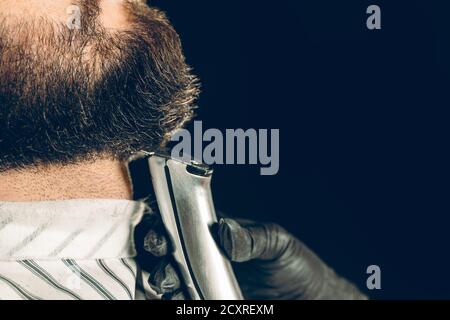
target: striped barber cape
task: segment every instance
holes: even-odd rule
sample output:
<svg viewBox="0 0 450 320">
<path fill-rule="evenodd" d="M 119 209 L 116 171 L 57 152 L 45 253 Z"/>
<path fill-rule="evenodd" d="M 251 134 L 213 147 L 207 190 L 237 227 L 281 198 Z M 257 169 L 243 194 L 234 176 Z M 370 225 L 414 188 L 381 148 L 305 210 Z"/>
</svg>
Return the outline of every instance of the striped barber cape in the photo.
<svg viewBox="0 0 450 320">
<path fill-rule="evenodd" d="M 116 300 L 153 299 L 157 297 L 147 284 L 148 274 L 140 270 L 134 259 L 136 252 L 133 239 L 135 226 L 140 222 L 145 211 L 145 204 L 141 202 L 122 200 L 88 200 L 49 201 L 37 202 L 0 202 L 0 300 L 64 300 L 68 299 L 79 300 L 97 300 L 101 299 Z"/>
</svg>

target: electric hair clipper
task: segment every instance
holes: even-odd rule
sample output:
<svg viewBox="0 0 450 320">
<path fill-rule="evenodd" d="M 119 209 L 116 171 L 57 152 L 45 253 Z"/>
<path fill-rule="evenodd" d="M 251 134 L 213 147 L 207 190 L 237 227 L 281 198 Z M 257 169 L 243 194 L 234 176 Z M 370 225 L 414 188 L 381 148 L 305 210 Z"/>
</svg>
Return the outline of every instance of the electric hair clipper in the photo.
<svg viewBox="0 0 450 320">
<path fill-rule="evenodd" d="M 212 198 L 211 187 L 212 170 L 207 166 L 194 162 L 188 162 L 153 153 L 144 153 L 140 160 L 144 161 L 151 178 L 151 186 L 153 195 L 156 199 L 158 210 L 171 241 L 173 250 L 172 254 L 185 285 L 186 290 L 191 299 L 197 300 L 201 299 L 212 300 L 237 300 L 244 299 L 237 282 L 230 263 L 218 247 L 211 233 L 211 227 L 217 220 Z"/>
</svg>

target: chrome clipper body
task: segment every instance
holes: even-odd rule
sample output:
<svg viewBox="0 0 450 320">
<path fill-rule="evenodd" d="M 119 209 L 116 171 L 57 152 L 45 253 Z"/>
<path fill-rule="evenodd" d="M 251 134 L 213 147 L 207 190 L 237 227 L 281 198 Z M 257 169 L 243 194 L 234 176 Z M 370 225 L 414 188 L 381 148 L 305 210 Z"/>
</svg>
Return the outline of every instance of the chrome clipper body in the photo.
<svg viewBox="0 0 450 320">
<path fill-rule="evenodd" d="M 156 199 L 158 210 L 171 241 L 173 249 L 172 254 L 184 282 L 187 293 L 191 299 L 222 300 L 231 300 L 244 299 L 235 277 L 230 263 L 218 247 L 211 233 L 211 228 L 217 221 L 216 215 L 212 198 L 211 187 L 212 170 L 208 167 L 194 162 L 187 162 L 152 153 L 145 153 L 142 158 L 148 166 L 153 194 Z"/>
</svg>

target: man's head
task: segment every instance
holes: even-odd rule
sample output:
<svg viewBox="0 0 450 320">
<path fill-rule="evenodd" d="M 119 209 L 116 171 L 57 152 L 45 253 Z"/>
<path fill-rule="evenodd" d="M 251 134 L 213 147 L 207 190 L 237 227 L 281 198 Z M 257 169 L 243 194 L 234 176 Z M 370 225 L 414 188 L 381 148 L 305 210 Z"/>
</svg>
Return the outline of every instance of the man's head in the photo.
<svg viewBox="0 0 450 320">
<path fill-rule="evenodd" d="M 152 150 L 157 149 L 165 143 L 172 132 L 191 119 L 194 100 L 198 93 L 197 82 L 185 62 L 178 36 L 169 23 L 163 13 L 136 0 L 57 0 L 0 0 L 0 170 L 37 164 L 57 163 L 62 164 L 103 156 L 123 160 L 132 153 L 141 149 Z M 78 6 L 80 14 L 80 28 L 67 26 L 71 5 Z"/>
</svg>

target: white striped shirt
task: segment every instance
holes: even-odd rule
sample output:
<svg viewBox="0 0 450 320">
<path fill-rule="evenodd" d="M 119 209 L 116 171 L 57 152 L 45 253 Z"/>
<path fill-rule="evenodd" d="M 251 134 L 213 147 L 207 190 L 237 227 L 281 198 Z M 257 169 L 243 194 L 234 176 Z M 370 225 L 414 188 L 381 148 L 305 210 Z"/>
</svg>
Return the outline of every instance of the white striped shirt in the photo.
<svg viewBox="0 0 450 320">
<path fill-rule="evenodd" d="M 88 200 L 49 201 L 37 202 L 0 202 L 0 299 L 55 300 L 71 299 L 82 300 L 87 299 L 128 300 L 148 298 L 152 299 L 157 297 L 147 284 L 148 274 L 140 270 L 134 259 L 136 252 L 133 239 L 135 226 L 140 222 L 145 210 L 145 204 L 141 202 L 122 200 Z M 139 288 L 138 283 L 142 283 L 145 288 Z"/>
</svg>

